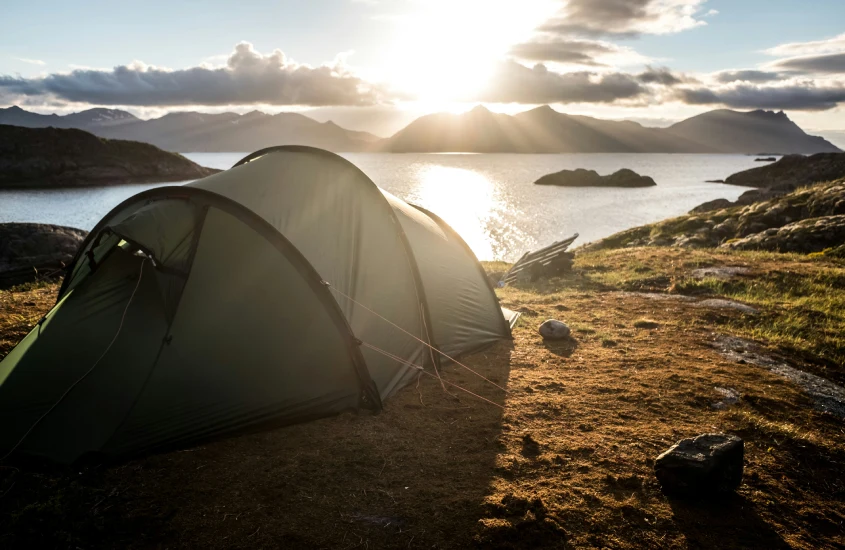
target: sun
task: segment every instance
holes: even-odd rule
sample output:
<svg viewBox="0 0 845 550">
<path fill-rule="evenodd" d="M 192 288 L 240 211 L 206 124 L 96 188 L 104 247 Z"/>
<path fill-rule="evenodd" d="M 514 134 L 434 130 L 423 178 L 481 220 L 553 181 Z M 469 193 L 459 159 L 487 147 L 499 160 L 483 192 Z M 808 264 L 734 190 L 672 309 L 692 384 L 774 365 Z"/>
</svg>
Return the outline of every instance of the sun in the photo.
<svg viewBox="0 0 845 550">
<path fill-rule="evenodd" d="M 425 0 L 414 4 L 416 10 L 397 19 L 398 31 L 389 52 L 386 75 L 393 85 L 424 102 L 439 103 L 454 101 L 471 101 L 483 90 L 491 76 L 497 62 L 506 56 L 511 45 L 528 37 L 537 26 L 555 11 L 557 4 L 548 0 L 525 0 L 520 2 L 493 0 Z"/>
</svg>

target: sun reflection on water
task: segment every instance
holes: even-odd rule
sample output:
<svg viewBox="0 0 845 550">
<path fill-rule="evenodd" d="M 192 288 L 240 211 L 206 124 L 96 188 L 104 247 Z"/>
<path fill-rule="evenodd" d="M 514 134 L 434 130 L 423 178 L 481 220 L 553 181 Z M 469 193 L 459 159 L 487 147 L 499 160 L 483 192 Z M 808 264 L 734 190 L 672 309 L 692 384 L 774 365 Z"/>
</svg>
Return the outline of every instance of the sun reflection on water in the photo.
<svg viewBox="0 0 845 550">
<path fill-rule="evenodd" d="M 437 165 L 427 165 L 418 167 L 417 174 L 418 186 L 411 191 L 410 202 L 415 203 L 433 212 L 445 220 L 467 243 L 479 259 L 488 259 L 496 257 L 495 244 L 491 236 L 491 231 L 500 221 L 499 211 L 503 206 L 493 183 L 482 174 L 471 170 Z"/>
</svg>

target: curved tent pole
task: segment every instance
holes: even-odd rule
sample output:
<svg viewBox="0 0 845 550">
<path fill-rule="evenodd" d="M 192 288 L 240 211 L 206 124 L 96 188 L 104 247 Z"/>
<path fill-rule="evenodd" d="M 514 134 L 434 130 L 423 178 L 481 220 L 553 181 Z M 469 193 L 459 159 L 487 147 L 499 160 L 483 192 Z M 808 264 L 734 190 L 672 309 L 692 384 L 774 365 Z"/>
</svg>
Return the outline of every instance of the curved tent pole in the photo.
<svg viewBox="0 0 845 550">
<path fill-rule="evenodd" d="M 217 208 L 237 218 L 266 239 L 290 262 L 307 282 L 328 311 L 336 327 L 344 335 L 362 392 L 378 411 L 382 409 L 381 399 L 369 372 L 359 346 L 359 343 L 334 297 L 324 284 L 321 276 L 295 246 L 268 222 L 248 208 L 229 198 L 201 188 L 192 187 L 166 186 L 144 191 L 122 202 L 108 213 L 86 237 L 76 254 L 59 292 L 59 301 L 72 277 L 75 266 L 91 243 L 116 215 L 136 203 L 149 203 L 158 200 L 177 199 L 196 200 L 203 205 Z"/>
<path fill-rule="evenodd" d="M 292 152 L 309 153 L 323 156 L 333 161 L 339 161 L 346 167 L 354 171 L 365 179 L 379 195 L 379 199 L 386 207 L 390 218 L 404 247 L 414 280 L 422 312 L 426 338 L 431 346 L 440 351 L 439 347 L 430 329 L 433 326 L 421 274 L 411 245 L 392 207 L 378 189 L 378 187 L 362 170 L 349 160 L 335 153 L 323 149 L 301 145 L 283 145 L 265 148 L 248 155 L 231 167 L 235 168 L 270 153 L 279 152 Z M 441 361 L 438 354 L 430 354 L 436 370 L 441 367 Z"/>
</svg>

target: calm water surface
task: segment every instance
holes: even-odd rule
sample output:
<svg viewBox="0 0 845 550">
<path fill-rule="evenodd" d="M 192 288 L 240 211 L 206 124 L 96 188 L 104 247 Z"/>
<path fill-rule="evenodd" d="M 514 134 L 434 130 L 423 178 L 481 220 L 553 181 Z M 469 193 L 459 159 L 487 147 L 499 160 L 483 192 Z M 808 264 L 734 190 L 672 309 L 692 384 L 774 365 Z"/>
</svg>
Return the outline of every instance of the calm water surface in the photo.
<svg viewBox="0 0 845 550">
<path fill-rule="evenodd" d="M 349 153 L 343 155 L 367 173 L 378 185 L 399 197 L 435 212 L 459 232 L 482 260 L 513 260 L 524 252 L 578 232 L 581 236 L 576 244 L 592 241 L 631 227 L 682 214 L 700 203 L 717 198 L 735 199 L 748 188 L 708 183 L 704 180 L 722 179 L 735 172 L 757 166 L 752 155 L 603 154 L 520 155 L 516 154 L 397 154 Z M 171 184 L 139 184 L 99 188 L 14 191 L 0 191 L 0 222 L 19 221 L 49 223 L 89 229 L 113 207 L 126 198 L 148 188 Z M 650 176 L 658 183 L 656 187 L 631 189 L 561 188 L 534 185 L 533 181 L 546 173 L 573 168 L 593 169 L 604 175 L 624 167 Z M 185 156 L 202 165 L 226 170 L 243 157 L 245 153 L 190 153 Z"/>
</svg>

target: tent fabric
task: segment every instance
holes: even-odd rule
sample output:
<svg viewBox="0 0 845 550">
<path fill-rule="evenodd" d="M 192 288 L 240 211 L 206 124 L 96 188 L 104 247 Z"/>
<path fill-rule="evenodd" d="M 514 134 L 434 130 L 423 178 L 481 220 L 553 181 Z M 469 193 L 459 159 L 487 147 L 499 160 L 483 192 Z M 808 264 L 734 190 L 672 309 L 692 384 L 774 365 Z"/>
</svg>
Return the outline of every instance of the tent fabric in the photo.
<svg viewBox="0 0 845 550">
<path fill-rule="evenodd" d="M 308 147 L 281 147 L 255 153 L 231 169 L 183 187 L 164 187 L 145 191 L 117 206 L 88 234 L 61 288 L 55 308 L 0 364 L 0 448 L 69 464 L 91 453 L 119 456 L 329 415 L 358 407 L 381 408 L 381 402 L 418 375 L 413 365 L 428 368 L 441 359 L 428 345 L 454 358 L 510 336 L 510 327 L 479 263 L 462 239 L 442 219 L 380 190 L 366 175 L 340 156 Z"/>
</svg>

